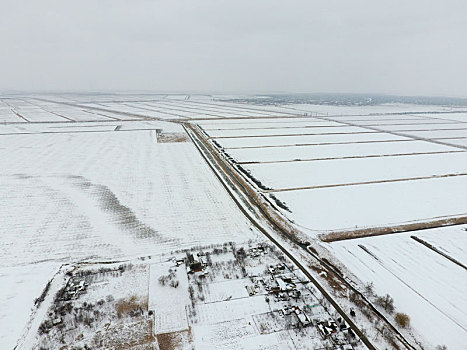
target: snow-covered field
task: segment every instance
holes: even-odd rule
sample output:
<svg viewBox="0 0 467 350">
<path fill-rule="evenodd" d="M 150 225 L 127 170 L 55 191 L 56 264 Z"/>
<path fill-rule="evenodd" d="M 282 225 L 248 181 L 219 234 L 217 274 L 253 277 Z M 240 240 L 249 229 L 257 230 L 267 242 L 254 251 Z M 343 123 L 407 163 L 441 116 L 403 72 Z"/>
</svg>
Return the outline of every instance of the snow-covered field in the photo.
<svg viewBox="0 0 467 350">
<path fill-rule="evenodd" d="M 467 177 L 453 177 L 447 178 L 422 180 L 340 187 L 274 193 L 276 197 L 286 203 L 292 213 L 285 212 L 287 216 L 300 226 L 311 230 L 314 234 L 325 231 L 348 230 L 372 227 L 396 226 L 405 223 L 430 221 L 437 218 L 455 216 L 465 216 L 466 212 L 465 199 L 465 193 L 461 190 L 467 188 Z"/>
<path fill-rule="evenodd" d="M 299 118 L 219 122 L 201 121 L 200 125 L 216 144 L 252 175 L 265 188 L 289 208 L 281 212 L 312 236 L 329 231 L 388 226 L 427 221 L 442 217 L 463 216 L 467 213 L 464 190 L 467 186 L 467 157 L 465 140 L 467 136 L 467 115 L 463 113 L 433 113 L 455 111 L 455 108 L 398 104 L 360 107 L 338 106 L 288 105 L 292 110 L 318 113 L 318 118 Z M 330 249 L 346 268 L 363 283 L 373 282 L 378 295 L 390 294 L 394 298 L 397 311 L 408 313 L 415 330 L 426 337 L 433 347 L 438 344 L 445 344 L 450 349 L 460 349 L 467 334 L 467 299 L 465 295 L 467 277 L 465 268 L 411 238 L 410 233 L 330 243 Z M 412 233 L 465 266 L 467 247 L 465 227 L 455 226 Z M 311 127 L 315 121 L 319 126 L 325 126 L 321 119 L 344 127 Z M 344 134 L 327 135 L 328 129 L 342 130 Z M 289 135 L 317 131 L 317 135 Z M 354 133 L 357 129 L 368 133 Z"/>
<path fill-rule="evenodd" d="M 400 105 L 344 107 L 345 115 L 292 118 L 251 120 L 247 122 L 235 120 L 226 121 L 224 127 L 222 121 L 201 121 L 200 125 L 220 148 L 262 184 L 261 189 L 273 193 L 291 210 L 283 213 L 300 226 L 315 232 L 399 224 L 465 214 L 467 210 L 460 194 L 467 184 L 467 154 L 464 140 L 467 136 L 465 113 L 435 113 L 455 110 L 447 107 Z M 402 114 L 410 112 L 417 114 Z"/>
<path fill-rule="evenodd" d="M 260 137 L 238 138 L 223 138 L 221 142 L 219 141 L 224 148 L 240 148 L 253 147 L 258 148 L 265 147 L 291 145 L 317 144 L 338 143 L 367 142 L 380 141 L 407 140 L 407 137 L 393 135 L 385 133 L 378 133 L 357 134 L 333 134 L 321 135 L 321 134 L 301 136 L 294 135 L 271 137 Z"/>
<path fill-rule="evenodd" d="M 284 135 L 308 135 L 345 134 L 368 133 L 376 132 L 356 127 L 341 125 L 324 127 L 296 128 L 267 129 L 257 129 L 235 130 L 230 129 L 226 130 L 210 130 L 209 135 L 214 138 L 236 137 L 247 138 L 247 137 L 262 136 L 260 137 L 275 135 L 279 136 Z"/>
<path fill-rule="evenodd" d="M 345 157 L 356 157 L 383 156 L 405 154 L 411 154 L 441 152 L 451 152 L 458 151 L 454 148 L 448 146 L 418 141 L 403 142 L 395 141 L 394 142 L 374 143 L 341 144 L 333 145 L 324 145 L 288 147 L 261 148 L 255 149 L 235 149 L 229 150 L 226 152 L 239 162 L 275 162 L 297 160 L 338 158 Z"/>
<path fill-rule="evenodd" d="M 448 174 L 467 174 L 467 158 L 465 152 L 455 152 L 455 153 L 402 156 L 366 158 L 313 161 L 307 162 L 252 164 L 244 165 L 257 178 L 261 180 L 263 184 L 275 190 L 286 189 L 291 189 L 299 187 L 329 186 L 364 182 L 423 177 L 440 176 Z M 407 151 L 410 152 L 410 142 L 407 147 Z"/>
<path fill-rule="evenodd" d="M 278 129 L 285 128 L 295 128 L 310 127 L 310 128 L 326 126 L 337 126 L 341 125 L 340 123 L 314 119 L 294 118 L 279 118 L 275 119 L 268 119 L 266 122 L 258 119 L 249 119 L 244 121 L 232 120 L 221 122 L 211 122 L 213 121 L 199 123 L 206 130 L 228 130 L 232 129 L 243 130 L 253 129 L 272 128 Z"/>
<path fill-rule="evenodd" d="M 191 142 L 175 136 L 184 134 L 182 126 L 162 121 L 166 119 L 199 123 L 212 140 L 261 183 L 290 209 L 282 213 L 311 235 L 334 230 L 384 226 L 466 214 L 465 193 L 467 186 L 467 114 L 453 107 L 394 104 L 370 106 L 292 105 L 265 105 L 220 101 L 211 96 L 169 95 L 76 95 L 4 98 L 0 102 L 0 286 L 0 342 L 7 350 L 14 346 L 28 319 L 35 300 L 61 265 L 79 261 L 102 261 L 169 253 L 176 250 L 231 241 L 240 243 L 261 237 L 232 201 Z M 449 349 L 461 348 L 466 335 L 465 269 L 411 238 L 409 233 L 331 243 L 329 247 L 339 260 L 362 282 L 374 281 L 376 293 L 393 295 L 398 310 L 409 313 L 416 331 L 426 336 L 434 344 L 446 344 Z M 206 303 L 199 310 L 200 323 L 195 326 L 195 342 L 201 348 L 215 348 L 234 327 L 248 335 L 255 320 L 243 312 L 263 313 L 269 310 L 246 297 L 244 281 L 234 285 L 227 281 L 215 283 L 206 292 Z M 416 236 L 465 265 L 467 252 L 464 227 L 450 227 L 416 232 Z M 292 332 L 283 331 L 262 336 L 263 346 L 294 342 Z M 235 296 L 229 305 L 239 304 L 230 310 L 216 309 L 216 302 Z M 157 295 L 149 295 L 152 308 L 158 308 Z M 185 320 L 173 316 L 163 322 L 180 322 Z M 247 338 L 236 347 L 247 347 Z"/>
<path fill-rule="evenodd" d="M 80 124 L 47 125 L 60 128 L 63 133 L 41 133 L 30 135 L 5 135 L 0 138 L 0 157 L 2 164 L 0 178 L 1 241 L 0 248 L 1 277 L 0 300 L 0 316 L 1 324 L 0 341 L 5 348 L 13 347 L 27 319 L 34 300 L 61 264 L 81 260 L 102 260 L 144 255 L 158 254 L 192 246 L 231 241 L 243 242 L 258 236 L 202 159 L 192 143 L 156 143 L 156 131 L 108 131 L 107 123 L 99 126 L 101 132 L 86 132 L 81 125 L 81 132 L 66 133 Z M 139 122 L 132 126 L 136 129 L 143 127 L 171 132 L 184 132 L 180 126 L 160 122 Z M 24 125 L 26 131 L 34 125 Z M 132 128 L 127 122 L 124 127 Z"/>
<path fill-rule="evenodd" d="M 422 330 L 422 334 L 431 342 L 433 347 L 439 344 L 444 344 L 449 349 L 460 349 L 464 348 L 467 335 L 467 298 L 465 292 L 467 288 L 467 271 L 444 257 L 410 238 L 410 234 L 404 233 L 400 234 L 351 240 L 331 243 L 330 247 L 338 259 L 364 283 L 373 282 L 376 294 L 381 295 L 389 294 L 394 298 L 397 311 L 407 313 L 410 317 L 412 326 L 418 330 Z M 467 263 L 467 248 L 465 239 L 466 233 L 466 225 L 415 232 L 416 236 L 428 241 L 440 244 L 447 251 L 455 251 L 460 259 Z M 366 251 L 359 246 L 365 246 Z"/>
</svg>

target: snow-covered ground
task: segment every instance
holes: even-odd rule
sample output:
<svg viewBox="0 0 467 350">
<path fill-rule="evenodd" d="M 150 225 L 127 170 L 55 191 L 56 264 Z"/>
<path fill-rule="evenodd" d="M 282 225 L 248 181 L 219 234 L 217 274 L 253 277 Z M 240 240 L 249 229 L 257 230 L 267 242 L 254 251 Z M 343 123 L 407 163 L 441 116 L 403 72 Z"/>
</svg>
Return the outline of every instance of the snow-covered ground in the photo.
<svg viewBox="0 0 467 350">
<path fill-rule="evenodd" d="M 331 243 L 329 247 L 338 259 L 355 275 L 364 283 L 373 282 L 376 294 L 381 295 L 389 294 L 393 297 L 397 311 L 406 313 L 410 316 L 412 326 L 422 334 L 431 342 L 433 347 L 438 344 L 444 344 L 449 349 L 460 349 L 464 348 L 467 331 L 467 298 L 465 292 L 467 288 L 467 273 L 465 269 L 455 264 L 449 260 L 412 239 L 408 233 L 351 240 Z M 466 260 L 465 230 L 466 226 L 457 226 L 416 232 L 416 236 L 441 245 L 448 251 L 456 251 L 465 264 Z M 364 246 L 367 252 L 359 246 Z"/>
<path fill-rule="evenodd" d="M 436 176 L 448 174 L 462 174 L 467 173 L 467 156 L 465 152 L 455 153 L 384 157 L 327 160 L 307 162 L 254 164 L 243 165 L 250 170 L 255 177 L 263 182 L 263 184 L 275 190 L 301 187 L 326 186 L 374 181 Z M 412 142 L 403 143 L 407 148 L 407 153 L 410 153 L 410 146 Z M 427 150 L 431 147 L 428 143 Z"/>
<path fill-rule="evenodd" d="M 2 162 L 0 178 L 0 206 L 2 222 L 0 229 L 0 262 L 2 266 L 0 274 L 0 321 L 8 326 L 0 327 L 0 341 L 7 349 L 13 347 L 27 319 L 34 300 L 38 296 L 60 264 L 82 260 L 102 260 L 144 255 L 158 254 L 192 246 L 231 241 L 242 242 L 257 237 L 257 233 L 225 192 L 192 143 L 156 143 L 156 131 L 108 131 L 107 124 L 100 126 L 102 132 L 86 132 L 68 133 L 76 123 L 47 126 L 61 126 L 64 133 L 42 133 L 30 135 L 9 135 L 0 137 L 0 158 Z M 170 132 L 184 132 L 180 126 L 159 122 L 152 122 L 143 126 Z M 133 128 L 140 128 L 142 122 L 137 122 Z M 26 131 L 34 125 L 26 125 Z M 123 124 L 129 129 L 131 124 Z"/>
<path fill-rule="evenodd" d="M 272 129 L 256 129 L 234 130 L 231 129 L 227 130 L 211 130 L 209 133 L 210 136 L 215 138 L 232 137 L 239 137 L 243 138 L 255 136 L 284 135 L 303 135 L 309 134 L 313 135 L 330 134 L 344 134 L 367 133 L 376 132 L 357 127 L 341 125 L 334 126 L 311 128 L 294 128 Z"/>
<path fill-rule="evenodd" d="M 346 157 L 357 157 L 423 153 L 432 152 L 448 152 L 457 151 L 453 147 L 420 141 L 403 142 L 395 141 L 394 142 L 374 143 L 341 144 L 333 145 L 320 145 L 312 146 L 263 148 L 255 149 L 233 149 L 226 152 L 239 162 L 272 162 L 298 160 L 317 159 L 324 159 Z"/>
<path fill-rule="evenodd" d="M 282 119 L 268 119 L 267 121 L 263 121 L 256 119 L 251 119 L 243 121 L 233 120 L 222 122 L 200 122 L 199 124 L 206 130 L 228 130 L 232 129 L 243 130 L 253 129 L 272 128 L 276 129 L 285 128 L 295 128 L 310 127 L 310 128 L 326 126 L 337 126 L 341 125 L 340 123 L 314 119 L 294 118 L 286 118 Z"/>
<path fill-rule="evenodd" d="M 409 181 L 318 189 L 275 193 L 276 197 L 285 202 L 291 212 L 285 214 L 298 225 L 317 233 L 324 231 L 350 230 L 358 228 L 393 226 L 405 223 L 430 221 L 437 218 L 458 215 L 464 216 L 467 212 L 465 204 L 465 193 L 461 190 L 467 188 L 467 177 L 454 177 L 448 178 Z"/>
<path fill-rule="evenodd" d="M 232 148 L 255 147 L 255 148 L 276 146 L 291 145 L 313 144 L 342 143 L 369 141 L 406 140 L 410 138 L 384 133 L 378 133 L 359 134 L 342 134 L 312 135 L 300 136 L 294 135 L 271 137 L 260 137 L 238 138 L 232 138 L 214 139 L 226 148 Z"/>
<path fill-rule="evenodd" d="M 463 202 L 460 189 L 466 187 L 467 157 L 464 139 L 467 135 L 466 119 L 462 119 L 463 113 L 436 113 L 434 112 L 456 110 L 448 107 L 408 105 L 386 105 L 388 106 L 342 107 L 346 115 L 339 116 L 291 118 L 251 120 L 247 122 L 226 121 L 224 127 L 222 121 L 201 121 L 200 125 L 213 141 L 262 184 L 261 188 L 269 190 L 291 210 L 285 214 L 299 226 L 315 231 L 324 230 L 337 230 L 397 224 L 465 214 L 467 210 Z M 401 113 L 431 111 L 425 114 L 389 114 L 369 115 L 373 113 Z"/>
<path fill-rule="evenodd" d="M 220 101 L 211 96 L 169 95 L 76 95 L 4 98 L 0 102 L 0 266 L 0 342 L 7 350 L 14 346 L 28 319 L 35 300 L 61 265 L 84 260 L 100 261 L 161 254 L 185 248 L 233 241 L 238 243 L 261 237 L 232 201 L 191 142 L 158 143 L 157 133 L 183 134 L 183 129 L 177 124 L 144 119 L 167 119 L 199 122 L 212 139 L 239 162 L 287 162 L 242 165 L 291 210 L 282 212 L 313 236 L 324 231 L 390 225 L 465 214 L 466 163 L 467 113 L 434 113 L 457 111 L 455 107 L 394 104 L 371 106 L 289 105 L 263 105 Z M 465 269 L 405 235 L 401 234 L 333 243 L 328 246 L 347 268 L 363 282 L 373 281 L 378 294 L 391 293 L 398 309 L 409 314 L 416 331 L 426 336 L 434 344 L 447 344 L 449 349 L 461 348 L 466 335 Z M 212 285 L 206 292 L 207 303 L 198 310 L 204 321 L 195 326 L 195 342 L 199 348 L 217 348 L 222 340 L 228 348 L 232 329 L 249 334 L 254 320 L 244 312 L 267 312 L 245 296 L 245 284 L 222 281 Z M 463 226 L 416 232 L 417 236 L 465 265 L 467 250 Z M 299 349 L 290 330 L 262 336 L 263 346 L 292 343 Z M 215 303 L 233 296 L 230 306 L 239 305 L 226 311 Z M 461 176 L 405 181 L 410 177 L 444 176 L 448 174 Z M 149 295 L 154 308 L 158 308 L 157 295 Z M 238 349 L 249 345 L 247 338 L 236 344 Z M 443 154 L 421 155 L 429 152 L 447 152 Z M 165 322 L 181 321 L 173 317 Z M 242 322 L 231 320 L 243 316 Z M 359 157 L 354 159 L 322 159 Z M 299 191 L 296 187 L 312 187 Z M 383 183 L 355 184 L 376 181 Z M 384 181 L 405 179 L 399 182 Z"/>
</svg>

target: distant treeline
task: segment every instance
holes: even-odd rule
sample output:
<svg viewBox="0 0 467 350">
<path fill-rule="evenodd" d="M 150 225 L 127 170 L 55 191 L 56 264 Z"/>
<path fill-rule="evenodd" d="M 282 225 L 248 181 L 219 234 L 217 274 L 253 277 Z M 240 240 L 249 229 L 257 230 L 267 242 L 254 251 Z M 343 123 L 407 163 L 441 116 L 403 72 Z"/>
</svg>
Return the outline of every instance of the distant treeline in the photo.
<svg viewBox="0 0 467 350">
<path fill-rule="evenodd" d="M 330 105 L 365 106 L 391 103 L 399 103 L 425 105 L 460 106 L 467 106 L 467 98 L 443 97 L 411 96 L 402 96 L 370 94 L 343 94 L 321 93 L 314 93 L 312 94 L 281 94 L 259 95 L 248 97 L 225 99 L 221 101 L 250 103 L 262 105 L 291 104 L 307 104 Z"/>
</svg>

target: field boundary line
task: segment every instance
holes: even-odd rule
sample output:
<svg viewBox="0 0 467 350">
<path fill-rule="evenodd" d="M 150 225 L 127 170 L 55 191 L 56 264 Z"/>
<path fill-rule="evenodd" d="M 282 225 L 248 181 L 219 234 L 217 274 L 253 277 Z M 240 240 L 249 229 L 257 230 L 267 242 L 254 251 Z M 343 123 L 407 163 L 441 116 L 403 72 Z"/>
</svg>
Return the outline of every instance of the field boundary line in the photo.
<svg viewBox="0 0 467 350">
<path fill-rule="evenodd" d="M 391 226 L 367 228 L 355 230 L 336 231 L 319 235 L 320 240 L 327 243 L 330 243 L 338 241 L 348 240 L 399 233 L 412 232 L 434 228 L 452 226 L 467 224 L 467 214 L 459 214 L 461 215 L 441 218 L 437 218 L 433 220 L 408 223 Z"/>
</svg>

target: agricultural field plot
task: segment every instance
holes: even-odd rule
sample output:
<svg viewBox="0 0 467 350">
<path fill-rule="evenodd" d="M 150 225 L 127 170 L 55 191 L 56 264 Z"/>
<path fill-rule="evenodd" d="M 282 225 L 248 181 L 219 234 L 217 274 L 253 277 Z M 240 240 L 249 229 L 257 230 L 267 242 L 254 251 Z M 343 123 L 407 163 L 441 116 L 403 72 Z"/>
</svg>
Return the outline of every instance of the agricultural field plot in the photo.
<svg viewBox="0 0 467 350">
<path fill-rule="evenodd" d="M 178 119 L 184 117 L 177 113 L 172 113 L 169 111 L 167 111 L 152 109 L 145 104 L 141 102 L 137 103 L 131 102 L 124 102 L 120 103 L 104 103 L 100 104 L 98 108 L 102 108 L 122 112 L 132 114 L 139 116 L 143 116 L 152 118 L 171 119 Z"/>
<path fill-rule="evenodd" d="M 429 249 L 411 238 L 409 233 L 358 239 L 331 243 L 330 248 L 338 259 L 358 278 L 365 283 L 372 282 L 377 295 L 389 294 L 394 300 L 396 312 L 405 312 L 410 316 L 412 326 L 426 337 L 433 347 L 439 344 L 444 344 L 449 349 L 460 349 L 464 347 L 467 333 L 467 299 L 465 295 L 467 288 L 467 271 L 443 256 Z M 456 240 L 465 235 L 465 226 L 458 227 L 441 228 L 411 233 L 434 243 L 442 245 L 447 252 L 460 252 L 461 256 L 465 261 L 465 238 L 460 242 Z"/>
<path fill-rule="evenodd" d="M 354 184 L 365 182 L 378 182 L 396 180 L 437 177 L 445 175 L 462 175 L 467 173 L 467 152 L 459 152 L 454 148 L 455 153 L 435 154 L 427 154 L 408 156 L 379 157 L 348 159 L 340 159 L 313 161 L 308 162 L 302 161 L 287 163 L 246 164 L 241 166 L 251 171 L 252 176 L 261 181 L 264 186 L 274 191 L 278 191 L 290 189 L 295 189 Z M 410 146 L 413 142 L 407 142 L 407 152 L 410 152 Z M 328 146 L 332 149 L 336 146 Z"/>
<path fill-rule="evenodd" d="M 395 141 L 391 142 L 323 145 L 288 147 L 283 147 L 248 149 L 229 149 L 225 151 L 239 163 L 237 164 L 254 163 L 283 162 L 288 161 L 330 159 L 337 158 L 380 157 L 394 155 L 412 155 L 428 153 L 438 153 L 463 152 L 452 147 L 420 141 L 411 141 L 405 142 Z"/>
<path fill-rule="evenodd" d="M 245 130 L 252 129 L 275 128 L 293 128 L 308 127 L 340 125 L 338 122 L 331 122 L 322 120 L 288 117 L 290 118 L 282 118 L 268 119 L 265 121 L 257 118 L 244 120 L 232 119 L 221 121 L 202 121 L 197 123 L 204 129 L 209 132 L 211 130 L 227 130 L 232 129 Z"/>
<path fill-rule="evenodd" d="M 290 212 L 282 211 L 300 227 L 308 231 L 313 238 L 319 233 L 342 231 L 352 231 L 358 229 L 377 227 L 396 226 L 403 224 L 429 222 L 443 218 L 466 217 L 465 196 L 462 191 L 467 185 L 467 177 L 453 177 L 447 178 L 361 185 L 274 193 L 275 197 L 284 202 Z"/>
<path fill-rule="evenodd" d="M 434 130 L 412 131 L 403 131 L 399 132 L 399 133 L 412 137 L 430 139 L 435 139 L 435 140 L 439 139 L 458 138 L 467 136 L 467 129 L 455 129 L 451 130 Z"/>
<path fill-rule="evenodd" d="M 124 113 L 135 114 L 143 115 L 149 117 L 156 117 L 156 114 L 145 111 L 139 108 L 133 106 L 126 102 L 102 102 L 98 103 L 80 103 L 79 105 L 88 107 L 91 111 L 93 108 L 100 109 L 108 110 L 110 111 L 121 112 L 120 116 L 124 118 Z M 99 111 L 99 113 L 109 113 L 106 111 Z"/>
<path fill-rule="evenodd" d="M 4 102 L 5 101 L 0 100 L 0 123 L 15 122 L 25 122 L 25 120 L 24 120 L 19 117 L 12 111 L 11 107 Z"/>
<path fill-rule="evenodd" d="M 377 132 L 357 127 L 341 125 L 333 125 L 335 126 L 312 127 L 308 128 L 304 127 L 294 128 L 268 129 L 257 129 L 235 130 L 230 129 L 228 130 L 210 130 L 209 133 L 210 137 L 217 139 L 235 137 L 239 138 L 258 137 L 266 137 L 288 135 L 316 135 L 339 134 L 345 134 L 372 133 Z"/>
<path fill-rule="evenodd" d="M 14 119 L 10 117 L 6 117 L 0 120 L 1 121 L 6 123 L 11 122 L 31 122 L 35 123 L 46 122 L 59 122 L 68 121 L 72 122 L 87 121 L 98 121 L 119 120 L 125 117 L 120 114 L 118 115 L 112 115 L 112 113 L 95 111 L 93 110 L 86 110 L 82 108 L 51 102 L 46 102 L 38 100 L 24 101 L 6 99 L 11 106 L 8 106 L 9 114 L 15 117 Z M 134 118 L 138 120 L 142 118 Z"/>
<path fill-rule="evenodd" d="M 59 121 L 63 121 L 67 119 L 47 111 L 39 106 L 33 104 L 25 100 L 13 99 L 2 100 L 7 103 L 15 114 L 25 122 L 42 122 Z"/>
<path fill-rule="evenodd" d="M 212 103 L 201 102 L 189 101 L 185 101 L 185 106 L 190 106 L 197 109 L 201 111 L 213 111 L 222 113 L 229 116 L 238 117 L 246 117 L 244 116 L 253 117 L 257 117 L 255 118 L 269 116 L 275 113 L 274 111 L 262 111 L 244 108 L 241 106 L 231 107 L 233 106 L 223 106 Z"/>
<path fill-rule="evenodd" d="M 467 147 L 467 135 L 466 137 L 458 138 L 454 138 L 447 140 L 444 141 L 447 142 L 450 144 L 465 147 Z"/>
<path fill-rule="evenodd" d="M 132 103 L 127 103 L 127 105 L 136 108 L 140 109 L 140 110 L 163 119 L 178 119 L 183 120 L 188 119 L 191 115 L 191 113 L 181 110 L 173 108 L 160 108 L 151 102 L 136 102 Z"/>
<path fill-rule="evenodd" d="M 45 108 L 48 110 L 72 121 L 77 121 L 75 122 L 84 121 L 97 121 L 101 120 L 102 121 L 115 120 L 115 118 L 112 118 L 103 114 L 98 114 L 92 111 L 88 111 L 81 109 L 77 107 L 67 106 L 52 106 Z"/>
<path fill-rule="evenodd" d="M 384 130 L 389 132 L 398 131 L 406 132 L 413 131 L 438 131 L 459 130 L 463 131 L 467 134 L 467 124 L 463 123 L 455 123 L 451 122 L 446 124 L 428 124 L 430 125 L 425 124 L 413 125 L 415 124 L 409 125 L 384 125 Z"/>
<path fill-rule="evenodd" d="M 23 109 L 15 108 L 14 109 L 15 114 L 25 122 L 57 122 L 64 121 L 67 119 L 52 113 L 43 110 L 37 107 L 30 107 L 32 108 L 26 107 L 28 108 L 21 108 Z"/>
<path fill-rule="evenodd" d="M 90 123 L 76 122 L 55 122 L 53 123 L 28 123 L 0 125 L 0 133 L 2 136 L 26 134 L 43 134 L 54 133 L 61 134 L 66 133 L 89 132 L 106 132 L 115 130 L 120 124 L 116 122 L 104 123 L 95 122 Z"/>
<path fill-rule="evenodd" d="M 432 125 L 433 128 L 435 128 L 439 125 L 450 125 L 458 123 L 458 122 L 454 120 L 434 119 L 419 117 L 415 115 L 413 117 L 409 115 L 391 116 L 387 116 L 384 115 L 380 116 L 372 116 L 366 117 L 368 119 L 363 119 L 364 117 L 352 117 L 348 119 L 340 118 L 329 118 L 341 122 L 350 122 L 357 125 L 368 126 L 382 126 L 383 128 L 387 125 L 392 127 L 393 126 L 411 126 Z"/>
<path fill-rule="evenodd" d="M 163 101 L 159 101 L 149 105 L 153 108 L 156 108 L 164 110 L 172 111 L 174 113 L 182 113 L 185 117 L 196 118 L 215 118 L 236 117 L 240 116 L 240 113 L 236 114 L 232 112 L 220 111 L 216 109 L 206 108 L 200 108 L 199 106 L 191 104 L 176 102 L 178 103 L 170 103 Z"/>
<path fill-rule="evenodd" d="M 308 145 L 330 144 L 366 142 L 381 142 L 399 140 L 413 140 L 407 137 L 375 132 L 376 133 L 358 134 L 340 134 L 318 135 L 294 135 L 271 137 L 260 137 L 262 136 L 245 138 L 223 138 L 219 140 L 215 139 L 214 140 L 219 143 L 222 148 L 230 149 L 233 148 L 252 148 L 275 147 L 285 146 Z"/>
<path fill-rule="evenodd" d="M 182 132 L 179 126 L 175 124 L 161 123 L 157 121 L 129 121 L 108 120 L 104 121 L 72 122 L 38 123 L 31 123 L 9 124 L 4 125 L 0 124 L 0 135 L 4 136 L 26 134 L 63 134 L 86 133 L 94 133 L 130 131 L 143 131 L 145 130 L 152 131 L 162 130 L 167 133 L 178 133 Z M 11 142 L 15 142 L 13 138 Z"/>
<path fill-rule="evenodd" d="M 187 118 L 194 119 L 218 119 L 229 118 L 246 119 L 251 117 L 258 118 L 269 117 L 275 114 L 280 114 L 273 112 L 261 112 L 253 111 L 247 108 L 240 107 L 227 109 L 216 106 L 209 103 L 199 103 L 191 101 L 175 102 L 169 102 L 165 101 L 160 101 L 143 104 L 155 109 L 164 111 L 165 110 L 173 113 L 182 115 Z"/>
<path fill-rule="evenodd" d="M 1 259 L 0 320 L 9 326 L 0 332 L 0 342 L 8 348 L 13 347 L 29 314 L 33 301 L 61 264 L 82 260 L 95 260 L 118 259 L 124 257 L 167 253 L 173 250 L 200 244 L 230 241 L 245 242 L 259 235 L 224 191 L 191 142 L 157 143 L 156 130 L 138 131 L 114 131 L 0 136 L 0 158 L 2 162 L 0 204 L 2 220 L 0 254 Z M 160 122 L 138 122 L 132 127 L 159 129 L 163 131 L 183 133 L 181 126 Z M 63 123 L 46 126 L 59 126 L 72 129 L 75 123 Z M 21 298 L 15 298 L 11 291 L 23 290 Z M 109 123 L 101 123 L 103 129 Z M 131 128 L 129 121 L 124 127 Z M 87 127 L 83 122 L 81 128 Z"/>
<path fill-rule="evenodd" d="M 209 101 L 203 101 L 205 105 L 224 109 L 235 110 L 239 110 L 242 112 L 249 112 L 254 113 L 260 115 L 264 114 L 265 115 L 273 116 L 282 115 L 303 115 L 304 113 L 299 111 L 295 111 L 283 105 L 273 104 L 275 105 L 261 105 L 236 101 L 237 102 L 231 102 L 223 100 L 221 96 L 214 96 L 213 100 Z M 195 102 L 192 100 L 187 100 L 184 102 Z"/>
<path fill-rule="evenodd" d="M 269 111 L 261 111 L 238 105 L 234 107 L 223 106 L 216 104 L 203 102 L 199 102 L 187 100 L 182 103 L 167 103 L 167 101 L 159 101 L 153 105 L 162 106 L 175 106 L 191 111 L 196 112 L 200 115 L 213 116 L 218 116 L 224 118 L 232 117 L 236 118 L 255 117 L 261 117 L 270 116 L 274 114 L 278 114 L 281 112 Z"/>
<path fill-rule="evenodd" d="M 443 121 L 460 122 L 467 123 L 467 112 L 463 111 L 465 112 L 444 113 L 430 114 L 417 114 L 418 117 L 427 118 L 431 119 L 433 121 L 438 120 Z"/>
<path fill-rule="evenodd" d="M 414 236 L 430 244 L 435 248 L 465 266 L 467 266 L 467 226 L 453 226 L 451 227 L 430 229 L 417 232 L 412 232 L 410 236 Z"/>
<path fill-rule="evenodd" d="M 442 119 L 435 116 L 452 115 L 449 113 L 446 114 L 442 113 L 436 113 L 434 112 L 430 114 L 408 114 L 404 113 L 394 114 L 380 114 L 358 115 L 325 116 L 319 116 L 314 118 L 329 120 L 333 120 L 343 122 L 354 122 L 360 124 L 380 124 L 385 125 L 385 124 L 416 123 L 432 123 L 437 122 L 441 123 L 458 122 L 457 120 Z"/>
</svg>

